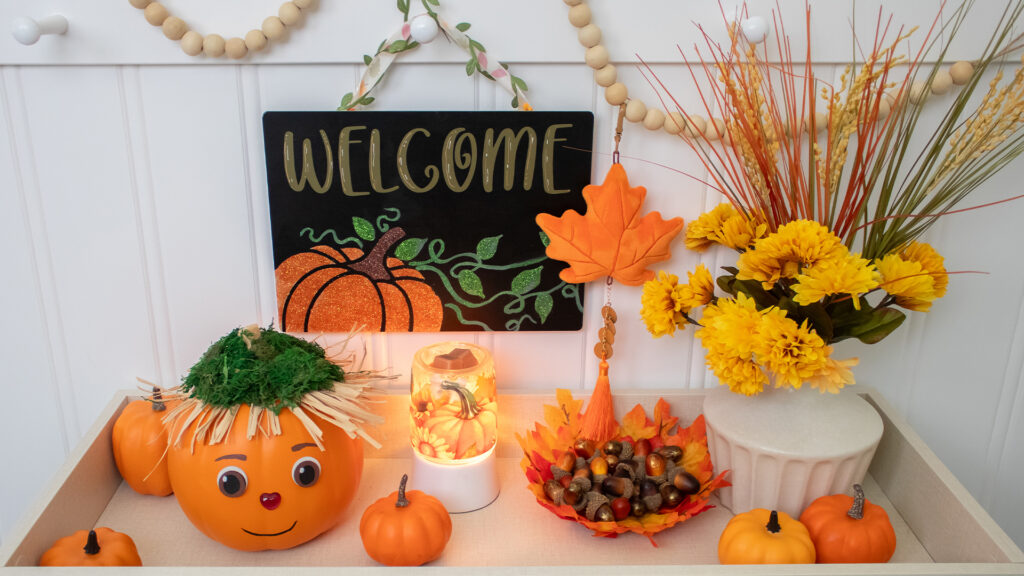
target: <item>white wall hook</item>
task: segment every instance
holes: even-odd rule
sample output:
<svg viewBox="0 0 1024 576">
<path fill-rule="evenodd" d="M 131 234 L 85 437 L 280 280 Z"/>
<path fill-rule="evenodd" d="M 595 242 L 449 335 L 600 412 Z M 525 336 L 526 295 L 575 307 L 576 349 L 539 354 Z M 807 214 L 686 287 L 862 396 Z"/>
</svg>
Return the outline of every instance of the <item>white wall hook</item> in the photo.
<svg viewBox="0 0 1024 576">
<path fill-rule="evenodd" d="M 58 14 L 54 14 L 39 19 L 38 21 L 24 16 L 16 18 L 13 22 L 12 33 L 15 39 L 22 44 L 27 45 L 31 45 L 37 42 L 41 35 L 48 34 L 64 34 L 68 28 L 68 20 L 62 15 Z"/>
</svg>

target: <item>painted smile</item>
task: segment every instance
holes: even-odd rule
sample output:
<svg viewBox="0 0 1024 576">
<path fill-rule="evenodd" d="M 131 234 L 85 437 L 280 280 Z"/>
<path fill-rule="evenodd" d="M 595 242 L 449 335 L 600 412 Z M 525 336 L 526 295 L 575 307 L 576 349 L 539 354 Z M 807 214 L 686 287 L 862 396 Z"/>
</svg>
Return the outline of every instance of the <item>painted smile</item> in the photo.
<svg viewBox="0 0 1024 576">
<path fill-rule="evenodd" d="M 243 528 L 242 530 L 248 534 L 255 536 L 279 536 L 291 531 L 296 525 L 298 521 L 294 521 L 292 525 L 287 529 L 280 532 L 274 533 L 258 533 L 247 530 Z"/>
</svg>

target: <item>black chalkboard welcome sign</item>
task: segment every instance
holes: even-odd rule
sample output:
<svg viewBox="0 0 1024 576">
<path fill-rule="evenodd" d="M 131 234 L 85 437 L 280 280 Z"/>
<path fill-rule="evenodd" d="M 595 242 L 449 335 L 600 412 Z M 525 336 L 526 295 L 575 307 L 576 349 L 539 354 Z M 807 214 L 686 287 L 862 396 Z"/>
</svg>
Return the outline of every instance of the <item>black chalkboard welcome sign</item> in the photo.
<svg viewBox="0 0 1024 576">
<path fill-rule="evenodd" d="M 280 327 L 287 331 L 336 332 L 360 328 L 373 331 L 578 330 L 582 326 L 583 289 L 558 279 L 564 263 L 545 258 L 547 239 L 533 221 L 539 212 L 559 214 L 568 209 L 586 211 L 581 189 L 590 182 L 594 116 L 588 112 L 267 112 L 263 120 Z"/>
</svg>

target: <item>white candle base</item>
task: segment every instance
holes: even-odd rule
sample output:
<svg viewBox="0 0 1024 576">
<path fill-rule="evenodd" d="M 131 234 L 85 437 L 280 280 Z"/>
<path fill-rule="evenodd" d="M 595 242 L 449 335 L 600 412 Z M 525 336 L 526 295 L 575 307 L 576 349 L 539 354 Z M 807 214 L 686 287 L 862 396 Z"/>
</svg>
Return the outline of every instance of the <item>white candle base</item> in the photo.
<svg viewBox="0 0 1024 576">
<path fill-rule="evenodd" d="M 414 450 L 412 477 L 409 484 L 411 489 L 419 490 L 438 498 L 450 514 L 474 511 L 485 507 L 496 499 L 501 489 L 496 465 L 497 458 L 493 447 L 488 453 L 465 462 L 454 461 L 448 465 L 429 461 Z"/>
</svg>

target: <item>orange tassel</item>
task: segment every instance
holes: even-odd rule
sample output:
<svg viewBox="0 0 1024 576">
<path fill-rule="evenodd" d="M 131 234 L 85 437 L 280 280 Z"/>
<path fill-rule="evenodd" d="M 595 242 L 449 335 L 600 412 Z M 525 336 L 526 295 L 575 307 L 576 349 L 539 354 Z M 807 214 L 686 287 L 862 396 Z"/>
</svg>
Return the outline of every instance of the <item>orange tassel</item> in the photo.
<svg viewBox="0 0 1024 576">
<path fill-rule="evenodd" d="M 613 401 L 608 374 L 609 365 L 606 360 L 602 359 L 599 366 L 599 375 L 597 379 L 594 392 L 590 399 L 587 409 L 582 418 L 582 425 L 579 437 L 594 441 L 598 446 L 611 439 L 618 433 L 618 425 L 615 419 Z"/>
</svg>

